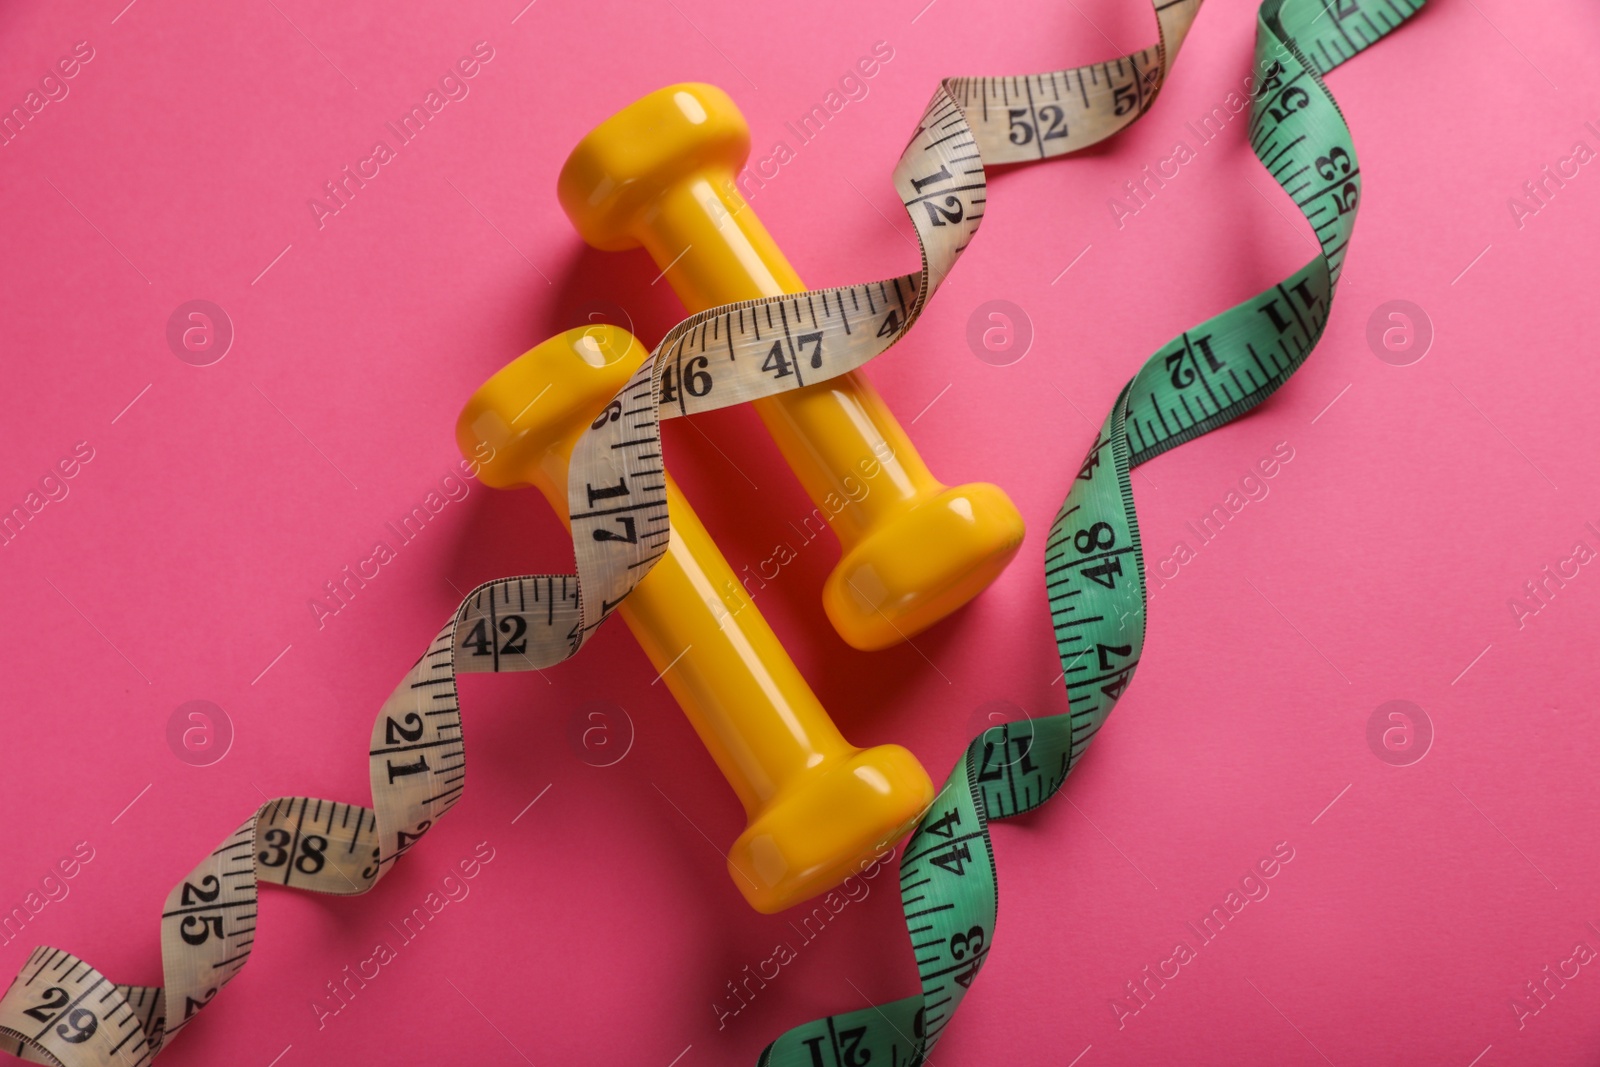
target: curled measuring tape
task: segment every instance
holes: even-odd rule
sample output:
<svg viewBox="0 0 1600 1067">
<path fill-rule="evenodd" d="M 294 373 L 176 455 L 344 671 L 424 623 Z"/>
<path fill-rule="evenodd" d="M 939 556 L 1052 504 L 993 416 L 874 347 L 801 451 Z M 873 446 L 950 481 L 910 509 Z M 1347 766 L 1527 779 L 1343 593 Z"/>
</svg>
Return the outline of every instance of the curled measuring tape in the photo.
<svg viewBox="0 0 1600 1067">
<path fill-rule="evenodd" d="M 568 472 L 568 506 L 578 574 L 510 577 L 476 587 L 384 704 L 375 720 L 369 749 L 372 808 L 296 796 L 268 801 L 194 868 L 169 894 L 162 915 L 163 987 L 118 986 L 71 953 L 38 948 L 0 1001 L 0 1048 L 37 1061 L 76 1065 L 143 1064 L 193 1019 L 246 963 L 255 939 L 259 881 L 344 896 L 365 892 L 458 801 L 464 784 L 464 752 L 455 677 L 458 672 L 545 669 L 573 656 L 666 551 L 670 530 L 659 421 L 801 388 L 856 369 L 904 337 L 977 230 L 985 201 L 984 163 L 1047 159 L 1101 141 L 1137 119 L 1153 103 L 1201 0 L 1157 3 L 1160 45 L 1107 63 L 1034 78 L 959 79 L 941 83 L 895 168 L 894 181 L 922 244 L 922 268 L 914 274 L 858 285 L 779 296 L 708 309 L 676 325 L 576 443 Z M 515 431 L 512 425 L 473 427 L 491 446 Z"/>
<path fill-rule="evenodd" d="M 575 654 L 664 552 L 670 533 L 660 452 L 627 446 L 642 430 L 622 412 L 644 414 L 642 432 L 659 439 L 658 418 L 711 410 L 819 382 L 862 365 L 905 335 L 977 229 L 985 204 L 984 164 L 1045 159 L 1094 144 L 1133 122 L 1152 105 L 1201 0 L 1156 2 L 1159 44 L 1110 63 L 1028 78 L 957 79 L 941 83 L 893 174 L 922 246 L 922 270 L 896 279 L 751 301 L 700 312 L 675 327 L 579 442 L 572 456 L 568 498 L 578 574 L 506 578 L 475 588 L 379 711 L 369 748 L 373 808 L 306 798 L 268 801 L 170 892 L 162 916 L 163 987 L 117 986 L 76 956 L 38 948 L 0 1001 L 0 1048 L 38 1062 L 142 1065 L 193 1019 L 247 961 L 254 940 L 259 880 L 344 896 L 366 891 L 459 799 L 465 774 L 455 673 L 551 667 Z M 1295 32 L 1334 65 L 1409 15 L 1422 0 L 1397 0 L 1369 31 L 1344 26 L 1367 0 L 1312 0 L 1280 6 L 1270 0 L 1262 14 L 1263 36 L 1281 50 L 1271 134 L 1332 114 L 1326 163 L 1349 178 L 1335 219 L 1318 229 L 1325 253 L 1278 290 L 1322 303 L 1318 314 L 1288 310 L 1300 332 L 1225 404 L 1215 401 L 1216 375 L 1259 328 L 1243 305 L 1213 321 L 1214 347 L 1186 334 L 1178 354 L 1141 394 L 1145 371 L 1123 391 L 1052 531 L 1047 565 L 1107 587 L 1072 605 L 1062 579 L 1052 581 L 1059 636 L 1072 612 L 1084 627 L 1112 617 L 1088 618 L 1088 604 L 1120 608 L 1113 636 L 1130 635 L 1126 646 L 1094 644 L 1122 658 L 1101 694 L 1074 712 L 980 737 L 919 828 L 902 867 L 908 923 L 931 914 L 941 940 L 918 944 L 925 996 L 814 1023 L 785 1035 L 763 1055 L 770 1062 L 820 1063 L 824 1047 L 839 1062 L 865 1063 L 870 1049 L 887 1050 L 880 1062 L 913 1062 L 931 1048 L 986 955 L 995 912 L 994 870 L 983 822 L 1034 807 L 1053 793 L 1131 675 L 1142 639 L 1143 584 L 1128 469 L 1258 404 L 1304 359 L 1320 331 L 1359 189 L 1344 127 L 1312 64 L 1292 43 Z M 1211 408 L 1130 448 L 1132 399 L 1179 405 L 1211 395 Z M 1070 536 L 1085 558 L 1063 563 L 1063 523 L 1098 506 L 1106 516 Z M 1068 679 L 1096 633 L 1061 637 Z M 989 787 L 985 757 L 1014 747 L 1022 752 Z M 1109 445 L 1119 486 L 1094 475 Z M 1270 127 L 1257 114 L 1251 119 L 1254 145 Z M 1345 43 L 1315 25 L 1329 15 Z M 1075 706 L 1090 682 L 1068 682 Z M 1135 571 L 1124 576 L 1120 562 L 1131 553 Z"/>
<path fill-rule="evenodd" d="M 1045 552 L 1046 589 L 1071 712 L 994 726 L 974 738 L 904 849 L 900 873 L 903 908 L 923 989 L 918 996 L 810 1022 L 787 1032 L 762 1053 L 761 1067 L 923 1063 L 988 958 L 997 916 L 997 883 L 987 823 L 1034 809 L 1055 794 L 1132 679 L 1141 656 L 1145 631 L 1146 586 L 1130 469 L 1231 420 L 1266 400 L 1306 359 L 1322 334 L 1353 226 L 1360 194 L 1360 175 L 1348 127 L 1320 75 L 1377 41 L 1421 8 L 1425 0 L 1266 0 L 1259 8 L 1249 132 L 1252 150 L 1313 226 L 1320 253 L 1283 282 L 1180 335 L 1148 359 L 1114 402 L 1050 529 Z"/>
</svg>

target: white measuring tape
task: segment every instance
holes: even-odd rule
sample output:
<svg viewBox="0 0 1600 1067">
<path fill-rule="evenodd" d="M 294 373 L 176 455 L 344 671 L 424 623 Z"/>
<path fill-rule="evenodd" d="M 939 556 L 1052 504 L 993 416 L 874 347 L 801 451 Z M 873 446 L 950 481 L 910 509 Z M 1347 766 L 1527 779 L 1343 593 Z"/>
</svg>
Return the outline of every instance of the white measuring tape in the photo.
<svg viewBox="0 0 1600 1067">
<path fill-rule="evenodd" d="M 0 1047 L 39 1062 L 87 1065 L 142 1064 L 194 1018 L 246 963 L 255 939 L 259 880 L 340 896 L 366 892 L 462 795 L 465 759 L 455 677 L 458 671 L 509 671 L 550 668 L 576 653 L 666 549 L 669 529 L 658 419 L 712 410 L 816 383 L 862 366 L 904 336 L 977 231 L 985 203 L 984 163 L 1027 162 L 1061 155 L 1103 140 L 1135 120 L 1153 103 L 1201 0 L 1157 4 L 1161 44 L 1108 63 L 1026 78 L 952 79 L 937 89 L 893 173 L 923 249 L 922 270 L 888 280 L 746 302 L 695 314 L 674 327 L 576 446 L 567 483 L 577 574 L 506 578 L 476 588 L 381 708 L 369 750 L 373 808 L 306 798 L 281 798 L 264 804 L 171 890 L 162 917 L 163 987 L 117 986 L 80 959 L 55 949 L 38 949 L 0 1003 Z M 662 408 L 662 376 L 669 370 L 679 385 Z M 779 374 L 763 368 L 780 342 Z"/>
</svg>

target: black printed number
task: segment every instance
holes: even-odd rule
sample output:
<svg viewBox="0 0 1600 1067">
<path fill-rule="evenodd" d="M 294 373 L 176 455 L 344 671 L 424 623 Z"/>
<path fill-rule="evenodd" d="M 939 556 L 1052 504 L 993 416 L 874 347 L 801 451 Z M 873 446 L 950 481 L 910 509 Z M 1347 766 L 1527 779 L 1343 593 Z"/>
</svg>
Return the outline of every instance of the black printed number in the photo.
<svg viewBox="0 0 1600 1067">
<path fill-rule="evenodd" d="M 313 834 L 306 836 L 300 840 L 294 862 L 295 869 L 304 874 L 313 875 L 321 871 L 325 862 L 324 852 L 328 843 L 325 837 Z M 270 828 L 264 835 L 268 848 L 257 854 L 261 866 L 272 868 L 285 866 L 289 861 L 289 847 L 293 835 L 281 828 Z M 391 783 L 393 771 L 391 766 Z"/>
<path fill-rule="evenodd" d="M 612 521 L 622 528 L 621 533 L 605 528 L 598 528 L 591 532 L 594 541 L 619 541 L 632 544 L 637 542 L 636 519 L 632 516 L 617 516 Z M 526 641 L 524 640 L 516 651 L 520 652 L 525 651 Z M 501 631 L 505 632 L 506 622 L 501 622 Z M 524 630 L 518 629 L 517 636 L 521 634 Z M 520 618 L 513 616 L 507 618 L 517 618 L 520 623 Z M 502 648 L 502 654 L 508 649 Z"/>
<path fill-rule="evenodd" d="M 820 331 L 797 335 L 796 342 L 796 351 L 804 355 L 807 344 L 813 346 L 810 355 L 810 366 L 814 369 L 820 369 L 822 365 L 822 343 L 823 335 Z"/>
<path fill-rule="evenodd" d="M 783 340 L 777 340 L 773 345 L 761 369 L 765 372 L 772 373 L 775 378 L 781 378 L 792 374 L 793 370 L 785 353 Z"/>
<path fill-rule="evenodd" d="M 1100 466 L 1101 460 L 1100 448 L 1097 446 L 1095 450 L 1087 456 L 1077 476 L 1078 479 L 1088 481 L 1093 479 L 1094 471 Z"/>
<path fill-rule="evenodd" d="M 956 195 L 952 194 L 944 197 L 942 204 L 937 204 L 932 201 L 922 201 L 922 206 L 927 212 L 930 219 L 930 224 L 937 227 L 962 221 L 964 210 L 961 200 Z"/>
<path fill-rule="evenodd" d="M 1285 70 L 1280 62 L 1274 61 L 1263 71 L 1263 79 L 1256 91 L 1258 96 L 1263 96 L 1278 89 L 1282 84 L 1282 76 Z"/>
<path fill-rule="evenodd" d="M 843 1067 L 866 1067 L 872 1060 L 872 1050 L 859 1047 L 867 1034 L 867 1026 L 849 1028 L 839 1028 L 832 1042 L 832 1054 L 827 1060 Z M 830 1038 L 823 1035 L 803 1040 L 809 1053 L 812 1067 L 823 1067 L 825 1062 L 821 1044 Z"/>
<path fill-rule="evenodd" d="M 67 1043 L 82 1043 L 88 1041 L 95 1033 L 98 1027 L 98 1019 L 93 1012 L 85 1008 L 76 1008 L 68 1014 L 66 1020 L 56 1027 L 56 1033 Z"/>
<path fill-rule="evenodd" d="M 1165 357 L 1165 367 L 1170 373 L 1170 380 L 1174 388 L 1182 389 L 1193 383 L 1196 377 L 1196 372 L 1186 361 L 1187 352 L 1179 351 Z"/>
<path fill-rule="evenodd" d="M 951 936 L 949 943 L 949 950 L 951 958 L 958 961 L 981 952 L 984 942 L 984 933 L 981 927 L 974 926 L 964 933 L 957 933 Z"/>
<path fill-rule="evenodd" d="M 223 916 L 202 916 L 190 914 L 184 917 L 180 927 L 180 936 L 185 943 L 194 946 L 202 945 L 213 935 L 219 938 L 223 937 Z"/>
<path fill-rule="evenodd" d="M 965 876 L 965 863 L 971 860 L 969 844 L 963 843 L 940 854 L 929 857 L 929 862 L 957 876 Z"/>
<path fill-rule="evenodd" d="M 1008 749 L 1016 749 L 1016 758 L 1010 762 L 1024 774 L 1034 774 L 1038 767 L 1030 760 L 1034 737 L 1030 734 L 1022 737 L 1003 737 L 998 741 L 983 740 L 984 750 L 981 757 L 977 781 L 995 781 L 1004 779 Z"/>
<path fill-rule="evenodd" d="M 912 179 L 911 184 L 919 195 L 925 186 L 941 183 L 945 181 L 952 180 L 952 176 L 945 165 L 941 165 L 938 171 L 931 175 L 920 179 Z"/>
<path fill-rule="evenodd" d="M 501 619 L 498 626 L 499 632 L 504 635 L 508 635 L 500 650 L 502 655 L 525 654 L 527 647 L 526 635 L 527 623 L 521 615 L 510 615 Z"/>
<path fill-rule="evenodd" d="M 859 1048 L 867 1032 L 866 1026 L 851 1028 L 840 1028 L 839 1033 L 843 1064 L 847 1067 L 865 1067 L 871 1061 L 871 1050 Z"/>
<path fill-rule="evenodd" d="M 213 875 L 208 875 L 201 879 L 198 886 L 192 883 L 185 882 L 180 897 L 181 906 L 192 906 L 199 903 L 209 903 L 216 900 L 220 893 L 220 883 L 217 877 Z"/>
<path fill-rule="evenodd" d="M 1332 181 L 1338 176 L 1350 174 L 1352 167 L 1350 154 L 1343 147 L 1334 147 L 1327 156 L 1318 157 L 1315 161 L 1314 165 L 1318 174 L 1323 180 Z"/>
<path fill-rule="evenodd" d="M 392 745 L 419 741 L 423 734 L 424 728 L 421 716 L 415 712 L 408 712 L 401 721 L 386 716 L 385 739 L 387 744 Z"/>
<path fill-rule="evenodd" d="M 418 758 L 415 763 L 397 765 L 391 760 L 386 762 L 386 768 L 390 784 L 394 784 L 397 778 L 426 773 L 432 769 L 426 762 L 426 755 Z"/>
<path fill-rule="evenodd" d="M 592 483 L 585 486 L 589 507 L 594 509 L 599 502 L 631 495 L 624 474 L 615 486 L 607 485 L 596 488 Z M 624 530 L 620 534 L 608 529 L 600 528 L 594 530 L 591 535 L 595 541 L 623 541 L 636 544 L 637 539 L 635 521 L 632 516 L 622 516 L 613 519 Z M 513 650 L 501 648 L 501 654 L 513 654 L 525 651 L 525 640 L 520 648 Z M 526 627 L 525 621 L 522 628 L 510 637 L 512 641 L 520 638 Z M 487 644 L 488 639 L 486 633 L 483 637 L 483 645 Z M 502 625 L 502 633 L 507 632 Z M 479 627 L 484 625 L 480 619 Z M 485 654 L 480 651 L 474 655 Z M 479 632 L 475 628 L 474 635 Z"/>
<path fill-rule="evenodd" d="M 1116 579 L 1123 575 L 1121 557 L 1106 560 L 1093 567 L 1085 568 L 1081 573 L 1093 581 L 1109 589 L 1116 589 Z"/>
<path fill-rule="evenodd" d="M 507 638 L 498 650 L 501 655 L 525 654 L 527 647 L 527 622 L 521 615 L 508 615 L 499 620 L 498 631 Z M 486 656 L 492 653 L 492 641 L 488 628 L 488 620 L 479 618 L 460 646 L 473 649 L 473 656 Z M 416 741 L 421 735 L 420 719 L 413 713 L 409 713 L 406 718 L 409 724 L 412 719 L 417 721 L 416 735 L 409 735 L 389 718 L 388 743 L 397 744 L 394 734 L 398 731 L 406 741 Z M 624 539 L 621 535 L 615 535 L 603 530 L 596 530 L 595 540 Z M 629 517 L 626 528 L 631 535 L 633 520 Z"/>
<path fill-rule="evenodd" d="M 207 990 L 202 999 L 198 1000 L 192 997 L 185 997 L 185 1004 L 184 1019 L 186 1020 L 207 1005 L 217 992 L 216 987 Z"/>
<path fill-rule="evenodd" d="M 683 381 L 685 390 L 691 397 L 702 397 L 709 394 L 713 386 L 713 380 L 708 370 L 710 360 L 704 356 L 697 356 L 690 359 L 685 366 Z"/>
<path fill-rule="evenodd" d="M 1064 110 L 1060 106 L 1050 105 L 1038 109 L 1038 117 L 1042 125 L 1043 131 L 1040 136 L 1041 141 L 1064 138 L 1068 136 Z"/>
<path fill-rule="evenodd" d="M 1308 106 L 1310 102 L 1310 97 L 1306 90 L 1298 86 L 1290 86 L 1281 93 L 1277 104 L 1268 108 L 1269 113 L 1274 120 L 1281 123 L 1287 119 L 1290 114 Z"/>
<path fill-rule="evenodd" d="M 822 365 L 822 345 L 823 335 L 820 331 L 797 335 L 794 342 L 796 357 L 792 362 L 786 355 L 783 340 L 775 341 L 761 369 L 778 379 L 792 374 L 798 365 L 800 358 L 809 355 L 810 365 L 813 369 L 820 369 Z M 807 354 L 806 347 L 811 345 L 811 351 Z"/>
<path fill-rule="evenodd" d="M 308 835 L 301 840 L 300 854 L 295 861 L 295 868 L 304 874 L 311 875 L 320 872 L 326 862 L 324 853 L 328 843 L 325 837 L 318 835 Z"/>
<path fill-rule="evenodd" d="M 398 840 L 396 852 L 397 856 L 404 853 L 424 836 L 426 832 L 430 829 L 432 824 L 431 820 L 424 820 L 418 824 L 415 834 L 404 831 L 398 831 Z"/>
<path fill-rule="evenodd" d="M 87 1008 L 77 1008 L 68 1013 L 65 1020 L 56 1027 L 56 1033 L 65 1041 L 71 1043 L 82 1043 L 88 1041 L 98 1029 L 98 1017 Z M 47 1024 L 58 1017 L 58 1013 L 65 1008 L 71 998 L 64 988 L 52 986 L 44 990 L 44 1000 L 32 1008 L 26 1009 L 23 1014 Z"/>
<path fill-rule="evenodd" d="M 1130 655 L 1132 650 L 1132 645 L 1112 646 L 1097 643 L 1097 653 L 1101 671 L 1110 671 L 1111 665 L 1108 655 L 1115 655 L 1121 657 L 1126 657 Z"/>
<path fill-rule="evenodd" d="M 64 988 L 51 986 L 44 991 L 44 1000 L 34 1007 L 25 1010 L 24 1014 L 41 1022 L 48 1023 L 53 1019 L 56 1013 L 66 1006 L 71 998 Z"/>
<path fill-rule="evenodd" d="M 480 618 L 463 641 L 461 648 L 473 648 L 473 656 L 487 656 L 491 654 L 490 641 L 487 630 L 487 621 Z"/>
<path fill-rule="evenodd" d="M 625 476 L 619 476 L 618 484 L 614 486 L 607 485 L 597 488 L 591 484 L 586 484 L 585 488 L 589 507 L 594 508 L 601 501 L 629 495 L 630 491 L 627 485 Z"/>
<path fill-rule="evenodd" d="M 1024 145 L 1030 143 L 1034 137 L 1034 130 L 1032 124 L 1025 120 L 1029 110 L 1025 108 L 1014 108 L 1007 111 L 1010 124 L 1009 133 L 1009 141 L 1016 145 Z"/>
<path fill-rule="evenodd" d="M 518 614 L 510 614 L 499 621 L 499 632 L 504 633 L 506 640 L 499 648 L 500 656 L 520 656 L 528 650 L 528 621 Z M 494 652 L 489 619 L 478 619 L 461 642 L 462 648 L 470 648 L 475 656 L 486 656 Z M 401 744 L 394 739 L 397 732 L 408 741 L 414 741 L 422 736 L 421 720 L 412 712 L 405 716 L 408 723 L 416 717 L 416 737 L 405 733 L 390 717 L 389 724 L 389 744 Z M 630 534 L 634 533 L 634 520 L 627 518 L 626 529 L 628 534 L 614 534 L 607 530 L 595 530 L 595 541 L 632 541 Z"/>
<path fill-rule="evenodd" d="M 1115 532 L 1109 523 L 1096 522 L 1086 529 L 1077 531 L 1074 537 L 1074 546 L 1083 555 L 1094 551 L 1108 549 L 1115 545 Z"/>
<path fill-rule="evenodd" d="M 1189 350 L 1180 350 L 1165 357 L 1164 366 L 1169 371 L 1172 387 L 1181 389 L 1193 384 L 1197 376 L 1195 366 L 1191 365 L 1194 361 L 1185 362 L 1185 357 L 1190 355 Z M 1208 370 L 1214 374 L 1222 372 L 1228 364 L 1216 356 L 1210 344 L 1211 335 L 1190 338 L 1190 345 L 1205 361 Z"/>
<path fill-rule="evenodd" d="M 709 359 L 705 356 L 694 356 L 684 364 L 681 381 L 682 390 L 690 397 L 704 397 L 710 392 L 714 384 L 709 368 Z M 663 368 L 661 402 L 670 404 L 679 402 L 678 388 L 680 383 L 677 368 L 671 364 Z"/>
<path fill-rule="evenodd" d="M 274 868 L 284 866 L 288 860 L 287 847 L 292 838 L 288 831 L 279 828 L 273 828 L 266 831 L 265 840 L 268 847 L 258 854 L 258 859 L 262 866 Z"/>
</svg>

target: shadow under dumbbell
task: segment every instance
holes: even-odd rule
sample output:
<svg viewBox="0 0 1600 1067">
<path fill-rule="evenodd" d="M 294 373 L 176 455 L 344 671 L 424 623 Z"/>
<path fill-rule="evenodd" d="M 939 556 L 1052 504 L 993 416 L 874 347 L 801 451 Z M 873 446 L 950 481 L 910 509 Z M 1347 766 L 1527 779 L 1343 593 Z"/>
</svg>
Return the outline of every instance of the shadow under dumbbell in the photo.
<svg viewBox="0 0 1600 1067">
<path fill-rule="evenodd" d="M 565 330 L 588 325 L 611 324 L 635 334 L 640 340 L 653 345 L 685 315 L 671 288 L 659 278 L 659 270 L 644 256 L 615 256 L 589 247 L 574 235 L 555 251 L 559 267 L 551 276 L 556 289 L 554 300 L 545 304 L 537 319 L 536 337 L 541 340 Z M 507 353 L 496 367 L 518 353 Z"/>
</svg>

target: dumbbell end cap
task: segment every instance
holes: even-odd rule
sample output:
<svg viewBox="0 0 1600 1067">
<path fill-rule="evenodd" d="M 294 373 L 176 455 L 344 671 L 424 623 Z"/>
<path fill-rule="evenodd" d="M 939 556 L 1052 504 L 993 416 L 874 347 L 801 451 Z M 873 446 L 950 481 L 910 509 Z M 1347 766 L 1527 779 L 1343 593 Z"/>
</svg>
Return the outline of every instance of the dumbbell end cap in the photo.
<svg viewBox="0 0 1600 1067">
<path fill-rule="evenodd" d="M 586 135 L 569 155 L 558 177 L 557 199 L 584 240 L 597 249 L 615 252 L 640 245 L 634 234 L 641 213 L 667 189 L 700 171 L 717 171 L 729 178 L 744 164 L 750 149 L 750 128 L 730 97 L 721 89 L 705 83 L 680 83 L 652 92 L 612 115 Z"/>
<path fill-rule="evenodd" d="M 729 873 L 752 907 L 764 914 L 774 914 L 835 887 L 850 875 L 859 875 L 909 832 L 936 795 L 933 785 L 916 757 L 898 745 L 884 745 L 861 751 L 831 767 L 802 776 L 793 788 L 774 799 L 738 838 L 728 856 Z"/>
<path fill-rule="evenodd" d="M 495 489 L 532 485 L 553 452 L 562 465 L 581 432 L 630 378 L 650 352 L 626 330 L 605 323 L 569 330 L 537 345 L 502 368 L 470 397 L 458 418 L 456 436 L 462 456 L 477 465 L 477 480 Z"/>
<path fill-rule="evenodd" d="M 825 583 L 823 595 L 824 609 L 837 632 L 851 646 L 864 651 L 880 650 L 902 642 L 961 608 L 998 578 L 1019 550 L 1025 534 L 1024 522 L 1004 490 L 984 482 L 949 488 L 877 528 L 845 554 Z"/>
</svg>

